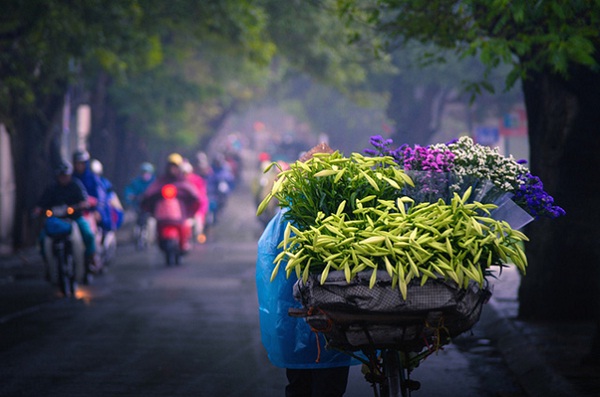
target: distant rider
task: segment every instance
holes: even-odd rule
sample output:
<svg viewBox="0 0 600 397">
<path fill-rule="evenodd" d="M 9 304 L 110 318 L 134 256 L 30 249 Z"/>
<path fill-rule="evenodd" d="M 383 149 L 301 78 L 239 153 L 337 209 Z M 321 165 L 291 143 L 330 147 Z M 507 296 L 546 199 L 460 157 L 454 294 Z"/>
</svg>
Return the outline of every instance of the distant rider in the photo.
<svg viewBox="0 0 600 397">
<path fill-rule="evenodd" d="M 124 201 L 126 205 L 134 209 L 138 212 L 139 211 L 140 201 L 142 196 L 147 189 L 154 181 L 156 179 L 154 166 L 148 162 L 143 162 L 140 166 L 139 171 L 139 175 L 132 179 L 128 185 L 124 188 Z"/>
<path fill-rule="evenodd" d="M 101 225 L 110 224 L 110 210 L 108 200 L 108 194 L 102 181 L 101 178 L 92 171 L 90 165 L 91 158 L 89 153 L 85 150 L 78 150 L 73 153 L 73 164 L 74 168 L 73 177 L 80 180 L 90 197 L 95 201 L 95 212 L 99 215 L 99 219 L 97 219 Z"/>
<path fill-rule="evenodd" d="M 196 187 L 198 191 L 200 202 L 199 208 L 194 215 L 196 229 L 195 234 L 199 242 L 203 242 L 204 237 L 203 231 L 209 207 L 209 201 L 207 191 L 207 185 L 205 179 L 198 174 L 194 172 L 194 168 L 188 159 L 184 159 L 181 168 L 186 179 Z"/>
<path fill-rule="evenodd" d="M 194 185 L 186 179 L 181 167 L 183 163 L 183 157 L 176 152 L 168 156 L 165 172 L 161 175 L 151 184 L 143 195 L 141 203 L 142 210 L 154 214 L 154 209 L 158 201 L 161 200 L 161 188 L 169 183 L 176 187 L 178 192 L 177 197 L 183 205 L 185 210 L 184 218 L 179 226 L 181 239 L 180 244 L 181 251 L 186 252 L 190 250 L 190 239 L 192 235 L 191 223 L 185 220 L 192 219 L 200 206 L 200 197 L 198 191 Z M 156 221 L 161 221 L 158 217 Z"/>
<path fill-rule="evenodd" d="M 106 231 L 110 230 L 115 231 L 120 228 L 124 218 L 123 208 L 118 196 L 114 190 L 112 182 L 103 175 L 103 166 L 101 162 L 95 158 L 90 161 L 90 168 L 94 174 L 95 174 L 99 177 L 101 185 L 101 189 L 106 193 L 106 201 L 108 208 L 108 217 L 102 219 L 102 228 Z"/>
<path fill-rule="evenodd" d="M 136 225 L 140 228 L 145 227 L 150 216 L 148 212 L 141 210 L 140 203 L 143 195 L 148 188 L 156 179 L 154 166 L 148 162 L 143 162 L 139 168 L 139 174 L 133 179 L 130 182 L 124 189 L 124 201 L 127 206 L 135 211 L 136 215 Z"/>
<path fill-rule="evenodd" d="M 216 224 L 217 222 L 218 215 L 224 208 L 227 202 L 228 197 L 235 183 L 235 178 L 230 166 L 227 162 L 224 155 L 219 153 L 212 159 L 210 172 L 206 178 L 207 186 L 207 191 L 209 199 L 210 211 L 212 215 L 211 224 Z"/>
</svg>

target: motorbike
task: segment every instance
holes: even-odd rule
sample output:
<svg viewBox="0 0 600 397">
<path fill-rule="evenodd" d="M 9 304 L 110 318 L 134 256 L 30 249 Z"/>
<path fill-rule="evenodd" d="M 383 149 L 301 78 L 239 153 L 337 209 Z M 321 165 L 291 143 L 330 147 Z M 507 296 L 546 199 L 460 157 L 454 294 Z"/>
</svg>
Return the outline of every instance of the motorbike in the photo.
<svg viewBox="0 0 600 397">
<path fill-rule="evenodd" d="M 155 241 L 154 232 L 156 229 L 156 220 L 152 217 L 150 213 L 143 211 L 139 210 L 137 213 L 136 223 L 135 223 L 133 231 L 133 237 L 136 251 L 142 251 L 148 248 Z"/>
<path fill-rule="evenodd" d="M 100 214 L 95 209 L 97 205 L 97 198 L 90 196 L 88 198 L 88 208 L 83 211 L 83 216 L 88 223 L 95 237 L 96 255 L 97 253 L 96 269 L 90 269 L 88 264 L 86 264 L 84 282 L 88 282 L 88 278 L 94 273 L 101 274 L 104 270 L 106 264 L 105 260 L 107 256 L 106 253 L 106 249 L 109 245 L 114 243 L 114 249 L 116 252 L 116 237 L 111 241 L 110 237 L 105 244 L 104 239 L 104 234 L 99 221 Z"/>
<path fill-rule="evenodd" d="M 62 294 L 66 297 L 75 297 L 77 286 L 77 279 L 75 275 L 84 273 L 84 253 L 85 249 L 82 237 L 78 227 L 70 216 L 75 212 L 74 208 L 66 205 L 61 205 L 46 210 L 44 228 L 45 236 L 43 242 L 43 251 L 45 260 L 49 267 L 49 274 L 51 282 L 58 285 Z"/>
<path fill-rule="evenodd" d="M 99 252 L 100 260 L 102 264 L 103 268 L 109 266 L 112 262 L 116 256 L 117 244 L 116 234 L 114 230 L 106 230 L 100 226 L 97 233 L 96 246 Z"/>
<path fill-rule="evenodd" d="M 117 247 L 117 236 L 116 231 L 121 225 L 123 220 L 124 212 L 122 205 L 117 195 L 113 192 L 110 192 L 107 205 L 108 213 L 104 215 L 109 217 L 109 221 L 105 220 L 99 224 L 99 238 L 98 244 L 101 260 L 104 266 L 110 266 L 116 257 Z"/>
<path fill-rule="evenodd" d="M 183 203 L 178 197 L 180 193 L 174 184 L 165 184 L 160 190 L 160 196 L 154 205 L 153 218 L 156 219 L 158 246 L 165 253 L 166 266 L 179 265 L 181 261 L 181 257 L 187 252 L 183 247 L 188 246 L 192 233 L 192 220 L 186 216 L 186 210 Z"/>
<path fill-rule="evenodd" d="M 89 224 L 95 237 L 95 242 L 97 257 L 95 273 L 102 273 L 114 260 L 116 256 L 117 246 L 117 239 L 115 230 L 103 227 L 102 218 L 100 212 L 97 211 L 98 205 L 98 200 L 92 196 L 88 196 L 88 202 L 89 208 L 83 211 L 83 216 Z M 87 269 L 90 274 L 92 269 Z"/>
</svg>

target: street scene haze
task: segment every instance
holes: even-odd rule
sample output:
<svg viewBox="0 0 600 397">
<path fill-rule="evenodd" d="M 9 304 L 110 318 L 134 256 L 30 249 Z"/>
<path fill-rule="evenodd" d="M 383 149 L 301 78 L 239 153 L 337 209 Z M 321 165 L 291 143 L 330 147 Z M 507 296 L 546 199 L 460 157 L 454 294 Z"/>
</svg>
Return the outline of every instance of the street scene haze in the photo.
<svg viewBox="0 0 600 397">
<path fill-rule="evenodd" d="M 0 25 L 0 396 L 243 396 L 382 397 L 407 396 L 571 397 L 600 395 L 600 228 L 600 180 L 592 174 L 600 165 L 600 56 L 600 5 L 596 2 L 519 2 L 371 0 L 247 0 L 75 2 L 59 0 L 4 1 Z"/>
</svg>

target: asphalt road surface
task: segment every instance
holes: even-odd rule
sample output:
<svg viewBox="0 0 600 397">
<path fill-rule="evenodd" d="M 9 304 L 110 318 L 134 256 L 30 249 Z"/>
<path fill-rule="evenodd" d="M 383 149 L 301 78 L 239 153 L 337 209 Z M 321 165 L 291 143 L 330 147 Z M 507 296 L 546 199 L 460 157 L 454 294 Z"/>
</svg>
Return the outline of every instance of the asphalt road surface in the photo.
<svg viewBox="0 0 600 397">
<path fill-rule="evenodd" d="M 262 229 L 255 217 L 255 206 L 248 188 L 242 185 L 235 191 L 221 220 L 205 244 L 195 246 L 179 267 L 166 267 L 162 255 L 156 247 L 137 253 L 131 245 L 121 241 L 116 260 L 107 273 L 97 278 L 92 285 L 81 287 L 77 299 L 59 299 L 55 289 L 39 277 L 28 277 L 1 286 L 0 347 L 0 396 L 209 396 L 284 397 L 285 371 L 270 364 L 260 341 L 254 271 L 257 241 Z M 473 396 L 519 397 L 524 395 L 512 378 L 494 347 L 475 326 L 473 333 L 461 337 L 436 355 L 430 356 L 412 373 L 412 378 L 420 381 L 423 387 L 412 396 L 434 397 Z M 373 391 L 356 366 L 351 369 L 347 397 L 374 396 Z"/>
</svg>

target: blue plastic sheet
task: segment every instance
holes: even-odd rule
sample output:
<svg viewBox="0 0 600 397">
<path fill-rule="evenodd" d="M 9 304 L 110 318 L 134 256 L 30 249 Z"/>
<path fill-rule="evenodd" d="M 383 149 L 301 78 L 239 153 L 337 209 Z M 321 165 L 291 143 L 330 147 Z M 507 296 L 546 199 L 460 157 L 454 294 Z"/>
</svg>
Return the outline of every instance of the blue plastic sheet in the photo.
<svg viewBox="0 0 600 397">
<path fill-rule="evenodd" d="M 71 233 L 72 227 L 71 222 L 53 216 L 46 219 L 45 227 L 45 231 L 47 235 L 52 236 L 65 235 Z"/>
<path fill-rule="evenodd" d="M 319 356 L 316 334 L 312 332 L 309 326 L 303 318 L 296 318 L 288 316 L 288 308 L 293 307 L 301 308 L 303 306 L 293 298 L 293 286 L 297 279 L 294 273 L 287 279 L 283 264 L 275 279 L 271 283 L 270 279 L 274 266 L 273 260 L 281 250 L 276 247 L 282 241 L 286 223 L 282 218 L 286 210 L 284 209 L 277 212 L 266 227 L 258 243 L 258 251 L 256 267 L 256 283 L 258 296 L 260 325 L 262 342 L 273 365 L 284 368 L 323 368 L 344 366 L 360 364 L 358 360 L 352 359 L 349 355 L 333 349 L 326 349 L 324 336 L 318 333 L 318 342 L 320 346 L 320 359 L 318 363 L 316 361 Z"/>
</svg>

